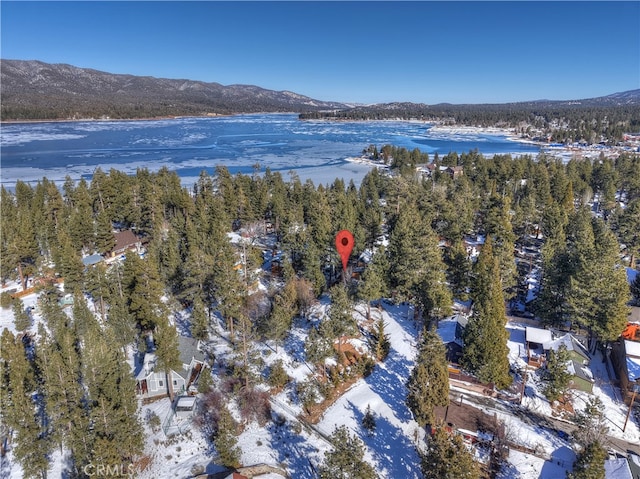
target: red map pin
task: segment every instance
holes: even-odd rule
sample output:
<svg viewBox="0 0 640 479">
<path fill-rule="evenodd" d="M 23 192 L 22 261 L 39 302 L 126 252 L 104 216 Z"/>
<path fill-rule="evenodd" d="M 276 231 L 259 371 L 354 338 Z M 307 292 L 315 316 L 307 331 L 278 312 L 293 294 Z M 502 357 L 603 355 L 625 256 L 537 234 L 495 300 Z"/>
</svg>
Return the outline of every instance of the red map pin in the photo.
<svg viewBox="0 0 640 479">
<path fill-rule="evenodd" d="M 353 236 L 351 232 L 347 230 L 342 230 L 337 233 L 336 238 L 336 248 L 341 257 L 342 261 L 343 269 L 346 272 L 347 263 L 353 248 L 354 242 Z"/>
</svg>

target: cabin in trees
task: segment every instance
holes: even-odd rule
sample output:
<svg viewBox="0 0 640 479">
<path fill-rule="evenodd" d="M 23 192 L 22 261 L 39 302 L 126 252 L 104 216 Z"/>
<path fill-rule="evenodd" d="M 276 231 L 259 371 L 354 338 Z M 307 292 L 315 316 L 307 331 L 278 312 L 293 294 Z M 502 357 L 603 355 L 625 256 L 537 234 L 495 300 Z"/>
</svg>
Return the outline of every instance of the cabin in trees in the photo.
<svg viewBox="0 0 640 479">
<path fill-rule="evenodd" d="M 525 332 L 525 337 L 527 353 L 527 362 L 529 366 L 536 368 L 543 367 L 550 350 L 558 351 L 562 345 L 566 348 L 569 358 L 567 365 L 567 370 L 571 376 L 569 387 L 591 393 L 593 388 L 594 381 L 592 373 L 588 366 L 590 359 L 587 349 L 582 344 L 579 340 L 569 333 L 555 339 L 551 330 L 532 327 L 526 327 Z"/>
<path fill-rule="evenodd" d="M 107 256 L 110 258 L 115 258 L 125 254 L 129 251 L 140 253 L 142 252 L 142 240 L 131 230 L 126 230 L 124 231 L 114 233 L 115 245 L 111 251 Z"/>
<path fill-rule="evenodd" d="M 173 393 L 178 394 L 188 391 L 190 386 L 196 382 L 202 370 L 207 366 L 204 353 L 201 349 L 201 342 L 191 338 L 179 337 L 178 349 L 182 367 L 178 370 L 171 370 L 168 376 L 165 371 L 157 370 L 157 356 L 153 353 L 145 353 L 143 361 L 136 373 L 136 393 L 141 397 L 149 399 L 169 395 L 167 380 L 172 381 Z"/>
<path fill-rule="evenodd" d="M 464 330 L 468 322 L 468 317 L 462 314 L 456 314 L 456 315 L 440 320 L 437 327 L 437 332 L 446 347 L 446 356 L 449 363 L 458 364 L 463 351 L 463 341 L 462 339 Z"/>
<path fill-rule="evenodd" d="M 634 387 L 638 387 L 640 383 L 640 342 L 621 338 L 613 344 L 611 352 L 611 358 L 613 366 L 620 383 L 620 388 L 623 394 L 630 400 Z"/>
</svg>

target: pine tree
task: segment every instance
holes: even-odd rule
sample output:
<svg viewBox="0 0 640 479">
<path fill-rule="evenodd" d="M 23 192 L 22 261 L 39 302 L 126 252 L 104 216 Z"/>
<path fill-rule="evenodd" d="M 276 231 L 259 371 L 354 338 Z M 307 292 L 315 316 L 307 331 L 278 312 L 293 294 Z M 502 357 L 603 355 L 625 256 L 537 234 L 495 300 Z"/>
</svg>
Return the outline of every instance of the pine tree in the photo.
<svg viewBox="0 0 640 479">
<path fill-rule="evenodd" d="M 364 460 L 364 445 L 358 437 L 350 435 L 345 425 L 335 428 L 330 438 L 330 442 L 334 445 L 333 450 L 325 452 L 324 460 L 318 469 L 319 479 L 374 479 L 378 477 L 373 467 Z"/>
<path fill-rule="evenodd" d="M 165 371 L 169 394 L 170 399 L 173 401 L 175 392 L 173 388 L 172 370 L 178 370 L 183 366 L 179 359 L 178 342 L 178 337 L 176 329 L 170 324 L 166 318 L 162 318 L 156 325 L 156 329 L 154 333 L 154 341 L 156 349 L 155 353 L 157 357 L 157 366 L 159 371 Z"/>
<path fill-rule="evenodd" d="M 555 401 L 564 396 L 571 380 L 571 375 L 567 369 L 568 363 L 570 359 L 568 352 L 565 345 L 561 345 L 558 351 L 550 350 L 548 356 L 546 364 L 546 370 L 544 374 L 544 378 L 547 382 L 544 393 L 549 401 Z"/>
<path fill-rule="evenodd" d="M 375 322 L 373 331 L 371 333 L 370 340 L 370 344 L 377 361 L 383 361 L 389 353 L 390 349 L 390 342 L 389 337 L 385 331 L 385 325 L 384 319 L 381 317 Z"/>
<path fill-rule="evenodd" d="M 376 427 L 376 422 L 375 417 L 371 409 L 369 404 L 368 404 L 364 415 L 362 419 L 362 427 L 366 430 L 368 435 L 371 436 L 374 434 Z"/>
<path fill-rule="evenodd" d="M 328 318 L 322 323 L 322 331 L 327 333 L 329 339 L 334 340 L 338 339 L 338 353 L 342 355 L 342 346 L 344 336 L 353 335 L 357 333 L 358 329 L 356 320 L 353 316 L 352 305 L 346 289 L 343 285 L 338 284 L 331 289 L 331 303 Z"/>
<path fill-rule="evenodd" d="M 22 341 L 14 337 L 10 331 L 5 328 L 2 333 L 0 340 L 0 369 L 2 393 L 0 397 L 0 403 L 2 411 L 2 420 L 12 433 L 12 449 L 15 460 L 22 466 L 24 478 L 46 478 L 49 462 L 48 456 L 52 448 L 48 435 L 46 415 L 38 411 L 36 383 L 33 366 L 27 357 Z"/>
<path fill-rule="evenodd" d="M 462 360 L 464 367 L 476 375 L 480 381 L 495 384 L 500 390 L 511 384 L 512 378 L 509 373 L 508 345 L 507 347 L 508 333 L 505 327 L 506 313 L 500 278 L 500 271 L 498 260 L 493 256 L 492 239 L 488 237 L 476 265 L 476 274 L 473 293 L 474 304 L 472 316 L 465 329 L 463 337 L 464 343 L 464 348 Z"/>
<path fill-rule="evenodd" d="M 414 298 L 429 316 L 439 317 L 445 315 L 450 311 L 452 300 L 450 292 L 446 284 L 445 267 L 435 233 L 428 222 L 420 216 L 416 208 L 408 205 L 401 210 L 390 236 L 389 252 L 390 256 L 392 285 L 403 298 Z"/>
<path fill-rule="evenodd" d="M 567 479 L 605 479 L 605 461 L 608 456 L 607 452 L 601 444 L 597 441 L 590 444 L 580 451 L 573 465 L 573 472 L 567 472 Z"/>
<path fill-rule="evenodd" d="M 90 420 L 89 411 L 86 405 L 86 396 L 82 381 L 80 349 L 80 343 L 74 329 L 57 321 L 48 321 L 49 325 L 57 324 L 50 337 L 42 327 L 39 332 L 40 340 L 38 347 L 40 353 L 38 357 L 40 362 L 39 367 L 43 374 L 44 383 L 43 390 L 46 406 L 46 411 L 52 430 L 52 439 L 62 446 L 66 447 L 71 453 L 72 465 L 76 474 L 91 460 L 92 436 L 90 432 Z"/>
<path fill-rule="evenodd" d="M 605 416 L 605 407 L 601 400 L 596 396 L 590 398 L 584 410 L 577 412 L 574 416 L 573 420 L 577 427 L 574 433 L 574 437 L 577 444 L 583 448 L 585 448 L 596 442 L 602 444 L 606 439 L 608 432 L 607 419 Z"/>
<path fill-rule="evenodd" d="M 421 469 L 425 479 L 475 479 L 480 477 L 480 470 L 479 465 L 475 462 L 471 453 L 467 448 L 460 435 L 451 435 L 441 426 L 432 431 L 432 435 L 427 439 L 427 449 L 421 453 Z"/>
<path fill-rule="evenodd" d="M 241 452 L 237 445 L 238 440 L 236 431 L 237 425 L 226 406 L 223 406 L 219 412 L 217 430 L 215 431 L 214 444 L 219 457 L 220 464 L 227 467 L 236 468 L 240 466 L 240 460 Z"/>
<path fill-rule="evenodd" d="M 203 301 L 199 296 L 196 296 L 193 303 L 191 314 L 191 331 L 193 338 L 203 340 L 208 339 L 208 320 Z"/>
<path fill-rule="evenodd" d="M 109 330 L 102 331 L 96 324 L 85 335 L 83 351 L 83 381 L 87 389 L 92 429 L 92 455 L 91 462 L 95 464 L 123 464 L 132 461 L 143 449 L 143 431 L 137 415 L 137 400 L 135 396 L 135 384 L 124 356 L 119 348 L 112 347 L 113 337 Z"/>
<path fill-rule="evenodd" d="M 383 278 L 380 273 L 378 266 L 372 262 L 365 270 L 363 274 L 362 279 L 358 286 L 358 297 L 362 300 L 366 301 L 367 311 L 367 319 L 371 320 L 371 302 L 374 300 L 379 300 L 385 292 L 385 286 Z M 381 253 L 379 251 L 376 255 Z"/>
<path fill-rule="evenodd" d="M 14 298 L 12 306 L 14 318 L 14 324 L 17 331 L 26 331 L 30 327 L 31 323 L 31 319 L 28 313 L 25 311 L 23 301 L 19 298 Z"/>
<path fill-rule="evenodd" d="M 412 371 L 407 384 L 408 393 L 406 401 L 407 405 L 412 412 L 415 419 L 421 427 L 435 423 L 434 407 L 449 405 L 449 387 L 448 366 L 445 347 L 440 338 L 434 331 L 424 330 L 420 344 L 415 366 Z"/>
<path fill-rule="evenodd" d="M 269 339 L 275 341 L 276 353 L 279 344 L 285 339 L 291 327 L 295 313 L 295 303 L 296 299 L 295 280 L 289 280 L 281 291 L 275 295 L 272 301 L 273 305 L 272 309 L 267 319 L 264 324 L 264 335 Z"/>
<path fill-rule="evenodd" d="M 447 266 L 448 278 L 452 293 L 455 298 L 463 300 L 467 299 L 471 282 L 471 263 L 468 257 L 467 252 L 461 239 L 458 239 L 446 250 L 445 259 Z"/>
</svg>

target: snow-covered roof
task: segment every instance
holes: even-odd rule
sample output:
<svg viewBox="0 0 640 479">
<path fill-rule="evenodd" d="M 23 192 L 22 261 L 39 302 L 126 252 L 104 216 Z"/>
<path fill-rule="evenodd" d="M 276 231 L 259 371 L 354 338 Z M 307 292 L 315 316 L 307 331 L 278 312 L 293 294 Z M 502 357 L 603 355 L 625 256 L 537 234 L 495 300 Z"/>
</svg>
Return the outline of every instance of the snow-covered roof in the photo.
<svg viewBox="0 0 640 479">
<path fill-rule="evenodd" d="M 188 407 L 193 408 L 194 404 L 195 404 L 196 398 L 195 396 L 183 396 L 179 398 L 177 403 L 177 407 Z"/>
<path fill-rule="evenodd" d="M 466 326 L 468 322 L 468 318 L 466 316 L 459 314 L 443 319 L 438 322 L 437 333 L 445 344 L 455 342 L 462 345 L 461 337 L 462 331 Z"/>
<path fill-rule="evenodd" d="M 565 345 L 568 351 L 575 351 L 586 359 L 589 360 L 589 355 L 586 349 L 574 336 L 568 333 L 552 341 L 547 342 L 543 344 L 543 350 L 552 350 L 557 351 L 561 345 Z"/>
<path fill-rule="evenodd" d="M 640 379 L 640 359 L 627 357 L 626 362 L 629 380 L 633 381 L 636 379 Z"/>
<path fill-rule="evenodd" d="M 526 341 L 541 344 L 547 343 L 553 341 L 553 337 L 550 330 L 532 327 L 525 327 L 525 333 Z"/>
<path fill-rule="evenodd" d="M 604 469 L 605 467 L 605 479 L 634 479 L 630 469 L 628 462 L 626 458 L 617 458 L 615 459 L 611 459 L 605 460 Z"/>
<path fill-rule="evenodd" d="M 83 265 L 88 266 L 96 264 L 102 262 L 104 258 L 99 254 L 92 254 L 94 255 L 87 256 L 83 258 L 82 259 Z"/>
<path fill-rule="evenodd" d="M 574 361 L 569 361 L 567 365 L 567 371 L 572 375 L 591 382 L 594 382 L 593 375 L 589 368 Z"/>
<path fill-rule="evenodd" d="M 635 357 L 640 358 L 640 342 L 625 340 L 624 342 L 626 354 L 627 356 L 631 356 Z"/>
</svg>

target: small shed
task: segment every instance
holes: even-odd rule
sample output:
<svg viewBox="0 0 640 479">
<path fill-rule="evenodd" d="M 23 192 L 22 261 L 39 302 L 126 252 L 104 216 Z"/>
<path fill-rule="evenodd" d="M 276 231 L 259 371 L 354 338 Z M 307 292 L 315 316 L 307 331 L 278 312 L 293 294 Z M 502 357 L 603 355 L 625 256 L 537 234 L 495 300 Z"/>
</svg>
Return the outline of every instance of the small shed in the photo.
<svg viewBox="0 0 640 479">
<path fill-rule="evenodd" d="M 185 419 L 190 418 L 195 410 L 196 404 L 196 396 L 181 396 L 177 400 L 175 408 L 175 415 L 177 419 Z"/>
<path fill-rule="evenodd" d="M 526 326 L 525 331 L 525 338 L 528 361 L 528 365 L 536 368 L 541 367 L 545 359 L 545 351 L 543 345 L 552 341 L 553 340 L 552 331 L 545 329 Z"/>
</svg>

